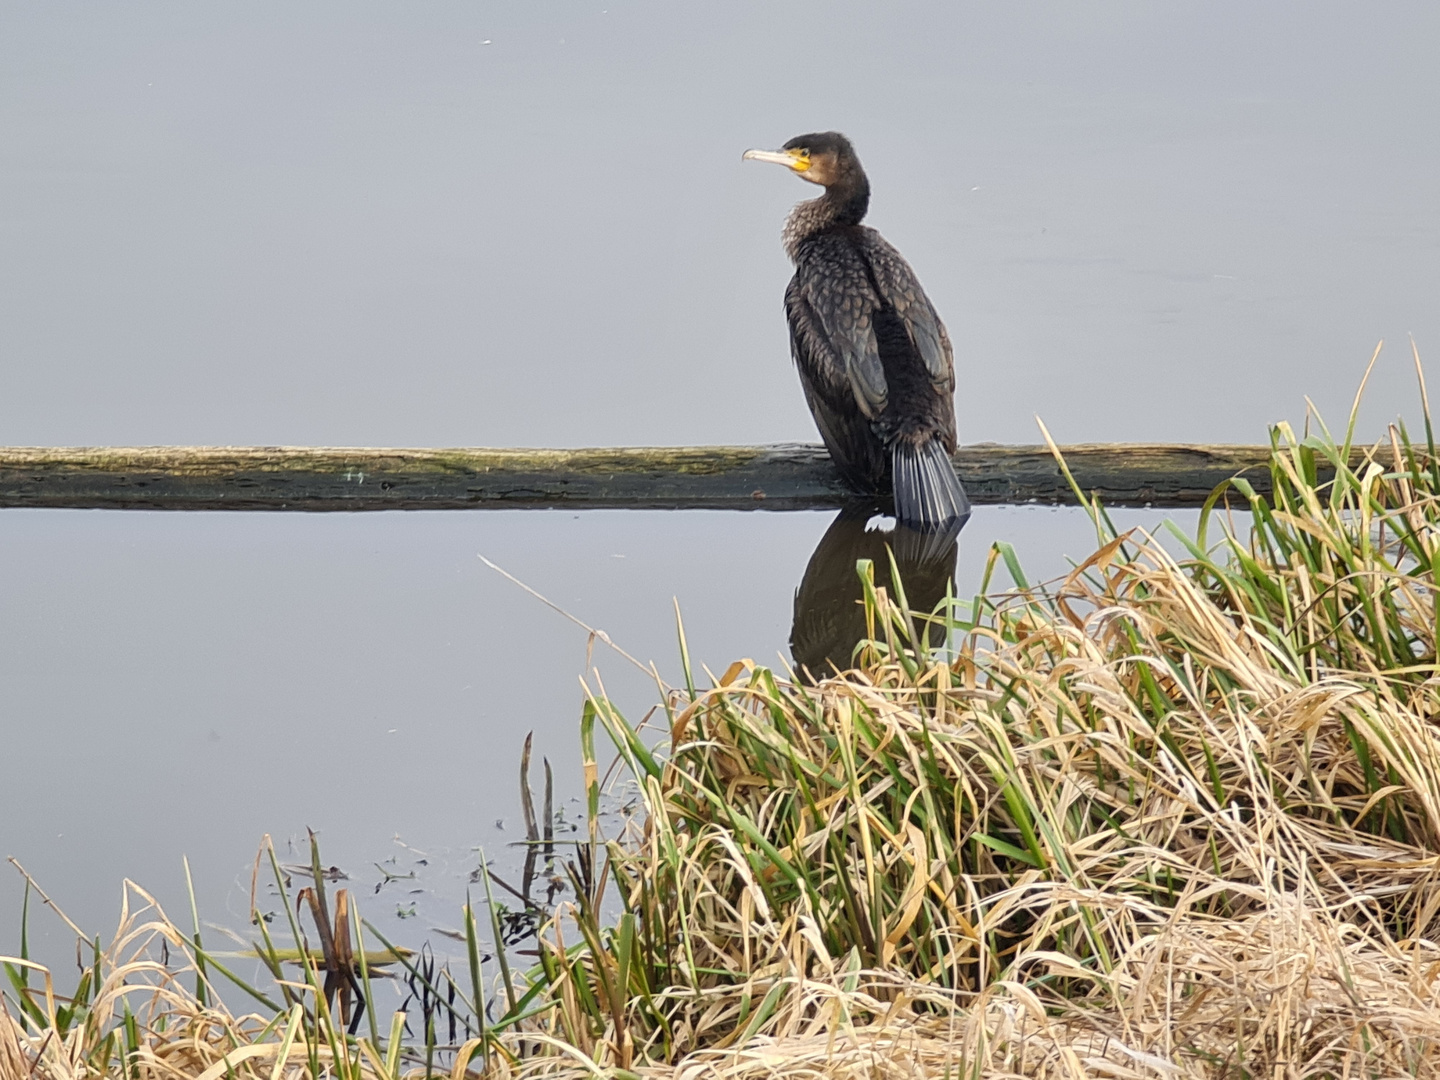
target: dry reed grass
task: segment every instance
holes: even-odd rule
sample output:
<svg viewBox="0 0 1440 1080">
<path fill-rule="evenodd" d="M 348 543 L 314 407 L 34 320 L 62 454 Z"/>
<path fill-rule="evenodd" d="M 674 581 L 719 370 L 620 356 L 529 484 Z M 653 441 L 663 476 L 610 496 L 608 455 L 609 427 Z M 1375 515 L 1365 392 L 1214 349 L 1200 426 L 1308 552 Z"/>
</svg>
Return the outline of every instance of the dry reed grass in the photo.
<svg viewBox="0 0 1440 1080">
<path fill-rule="evenodd" d="M 710 1077 L 1440 1077 L 1440 729 L 1436 729 L 1440 470 L 1426 412 L 1426 442 L 1417 448 L 1399 426 L 1359 469 L 1348 468 L 1350 441 L 1276 428 L 1270 500 L 1237 482 L 1212 500 L 1182 562 L 1145 534 L 1114 535 L 1098 505 L 1099 549 L 1062 581 L 1031 588 L 1003 546 L 991 564 L 1009 563 L 1018 587 L 940 612 L 951 633 L 944 653 L 917 649 L 919 613 L 870 585 L 871 634 L 852 671 L 812 686 L 742 661 L 707 689 L 667 696 L 668 743 L 656 750 L 595 690 L 583 717 L 591 834 L 568 869 L 574 894 L 542 931 L 540 963 L 528 974 L 502 970 L 484 1023 L 480 971 L 471 970 L 473 1038 L 440 1054 L 451 1075 Z M 8 1077 L 396 1077 L 425 1072 L 421 1048 L 338 1031 L 312 968 L 290 1011 L 236 1019 L 216 1005 L 195 944 L 155 912 L 120 935 L 75 1007 L 36 989 L 9 994 L 0 1017 L 0 1076 Z M 596 726 L 612 738 L 646 812 L 627 836 L 602 838 Z M 1227 499 L 1249 513 L 1244 529 L 1224 513 Z M 152 960 L 163 938 L 172 963 Z"/>
</svg>

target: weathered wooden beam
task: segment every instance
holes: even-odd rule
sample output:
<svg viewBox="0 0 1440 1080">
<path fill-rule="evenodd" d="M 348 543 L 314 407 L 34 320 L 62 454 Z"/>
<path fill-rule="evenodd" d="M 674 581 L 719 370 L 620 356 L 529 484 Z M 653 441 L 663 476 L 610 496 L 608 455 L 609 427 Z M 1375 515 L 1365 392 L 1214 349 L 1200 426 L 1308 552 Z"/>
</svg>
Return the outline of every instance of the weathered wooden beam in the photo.
<svg viewBox="0 0 1440 1080">
<path fill-rule="evenodd" d="M 260 447 L 0 448 L 0 506 L 132 509 L 334 511 L 554 507 L 579 508 L 703 508 L 787 510 L 841 505 L 848 495 L 822 447 L 805 443 L 759 446 L 574 449 L 396 449 Z M 1242 473 L 1261 491 L 1269 488 L 1267 447 L 1234 445 L 1080 444 L 1060 448 L 1079 485 L 1115 505 L 1195 506 L 1226 478 Z M 1073 502 L 1071 491 L 1051 453 L 1044 446 L 980 444 L 962 447 L 954 458 L 959 473 L 975 503 Z"/>
</svg>

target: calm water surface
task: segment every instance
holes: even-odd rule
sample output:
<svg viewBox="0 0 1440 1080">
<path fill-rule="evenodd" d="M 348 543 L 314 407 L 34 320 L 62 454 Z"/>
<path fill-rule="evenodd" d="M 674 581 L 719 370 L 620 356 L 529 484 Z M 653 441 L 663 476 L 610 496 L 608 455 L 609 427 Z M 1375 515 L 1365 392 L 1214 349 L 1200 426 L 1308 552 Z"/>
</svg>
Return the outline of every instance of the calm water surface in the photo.
<svg viewBox="0 0 1440 1080">
<path fill-rule="evenodd" d="M 5 852 L 18 858 L 82 927 L 109 930 L 118 910 L 118 885 L 126 876 L 154 890 L 177 915 L 186 911 L 181 855 L 188 855 L 205 917 L 243 930 L 251 862 L 260 836 L 274 835 L 284 857 L 304 858 L 304 827 L 320 830 L 326 861 L 346 868 L 368 915 L 408 941 L 432 927 L 452 926 L 480 845 L 507 867 L 519 861 L 506 845 L 520 837 L 517 767 L 525 734 L 535 732 L 536 759 L 552 760 L 563 805 L 578 819 L 580 678 L 598 668 L 607 690 L 635 720 L 659 700 L 654 683 L 582 630 L 481 563 L 482 554 L 680 685 L 673 603 L 680 602 L 693 662 L 717 672 L 741 656 L 778 667 L 788 657 L 796 590 L 835 513 L 605 512 L 437 512 L 352 515 L 15 511 L 0 536 L 0 685 L 7 687 Z M 1094 527 L 1074 509 L 981 507 L 962 536 L 956 578 L 962 595 L 980 580 L 990 543 L 1009 539 L 1037 581 L 1069 569 L 1061 553 L 1092 550 Z M 69 956 L 69 936 L 51 921 L 38 921 L 40 948 Z M 20 890 L 0 879 L 0 927 L 17 925 Z M 376 863 L 418 878 L 370 892 L 384 877 Z M 1120 524 L 1155 524 L 1158 512 L 1121 511 Z"/>
<path fill-rule="evenodd" d="M 1365 434 L 1413 405 L 1406 334 L 1434 353 L 1440 276 L 1440 101 L 1431 72 L 1440 11 L 1433 3 L 814 3 L 595 3 L 249 4 L 101 7 L 64 2 L 0 7 L 0 436 L 5 444 L 592 445 L 813 440 L 787 352 L 780 298 L 789 271 L 777 240 L 784 213 L 809 190 L 778 171 L 740 165 L 740 151 L 831 126 L 853 137 L 875 185 L 871 219 L 914 263 L 956 341 L 961 439 L 1032 442 L 1038 413 L 1060 440 L 1262 441 L 1271 420 L 1301 417 L 1307 393 L 1338 424 L 1376 340 L 1391 339 L 1361 415 Z M 206 917 L 243 925 L 249 862 L 263 832 L 285 845 L 312 825 L 381 923 L 405 937 L 453 924 L 468 870 L 518 836 L 515 768 L 526 731 L 573 792 L 585 634 L 482 565 L 482 553 L 674 677 L 673 597 L 679 597 L 695 655 L 714 667 L 786 652 L 796 590 L 832 514 L 526 513 L 317 516 L 0 512 L 0 754 L 6 797 L 0 839 L 88 929 L 108 928 L 127 875 L 184 910 L 180 855 L 189 854 Z M 982 508 L 962 538 L 957 581 L 968 590 L 993 539 L 1011 539 L 1038 578 L 1089 551 L 1090 525 L 1072 511 Z M 637 715 L 655 691 L 613 653 L 597 652 L 608 688 Z M 21 891 L 0 874 L 0 951 L 13 939 Z M 41 954 L 63 959 L 69 940 L 41 919 Z M 417 878 L 370 892 L 386 859 Z"/>
</svg>

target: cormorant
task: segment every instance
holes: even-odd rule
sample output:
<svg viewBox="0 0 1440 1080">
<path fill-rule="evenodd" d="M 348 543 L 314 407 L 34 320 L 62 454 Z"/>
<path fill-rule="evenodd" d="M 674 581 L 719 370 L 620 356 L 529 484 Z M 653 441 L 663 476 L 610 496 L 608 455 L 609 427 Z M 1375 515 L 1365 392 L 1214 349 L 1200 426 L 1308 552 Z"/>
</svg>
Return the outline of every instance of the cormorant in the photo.
<svg viewBox="0 0 1440 1080">
<path fill-rule="evenodd" d="M 822 132 L 794 137 L 779 151 L 746 150 L 743 158 L 784 164 L 806 181 L 825 187 L 823 196 L 798 204 L 788 216 L 781 239 L 796 269 L 785 296 L 792 352 L 811 411 L 825 445 L 846 483 L 861 493 L 880 494 L 891 488 L 898 521 L 925 530 L 954 528 L 970 515 L 970 503 L 949 459 L 955 447 L 953 352 L 945 328 L 908 263 L 876 230 L 860 225 L 868 208 L 870 185 L 850 142 L 838 132 Z"/>
</svg>

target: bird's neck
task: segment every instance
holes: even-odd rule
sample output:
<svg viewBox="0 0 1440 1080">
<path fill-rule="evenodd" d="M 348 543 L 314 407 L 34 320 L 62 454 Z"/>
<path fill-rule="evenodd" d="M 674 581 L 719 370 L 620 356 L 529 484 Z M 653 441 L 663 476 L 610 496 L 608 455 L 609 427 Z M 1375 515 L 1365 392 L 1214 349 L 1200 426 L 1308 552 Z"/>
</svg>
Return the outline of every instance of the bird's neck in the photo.
<svg viewBox="0 0 1440 1080">
<path fill-rule="evenodd" d="M 863 176 L 830 186 L 820 198 L 801 202 L 795 206 L 788 217 L 782 235 L 785 250 L 793 261 L 802 242 L 812 236 L 829 228 L 858 225 L 864 218 L 868 208 L 869 192 L 868 180 Z"/>
</svg>

